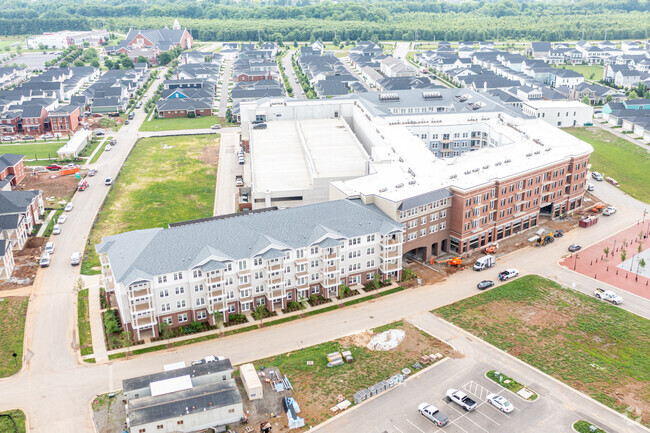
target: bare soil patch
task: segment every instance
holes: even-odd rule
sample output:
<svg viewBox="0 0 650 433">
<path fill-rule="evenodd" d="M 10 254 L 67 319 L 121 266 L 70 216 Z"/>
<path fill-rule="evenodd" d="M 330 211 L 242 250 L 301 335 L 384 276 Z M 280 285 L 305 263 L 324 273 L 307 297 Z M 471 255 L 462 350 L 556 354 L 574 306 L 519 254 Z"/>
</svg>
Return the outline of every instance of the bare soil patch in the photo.
<svg viewBox="0 0 650 433">
<path fill-rule="evenodd" d="M 34 170 L 33 175 L 29 173 L 17 187 L 18 190 L 41 190 L 45 207 L 48 208 L 57 207 L 59 201 L 68 201 L 76 189 L 79 182 L 74 175 L 59 176 L 58 172 L 42 171 L 38 172 Z"/>
<path fill-rule="evenodd" d="M 0 282 L 0 292 L 10 290 L 18 289 L 31 286 L 36 275 L 39 265 L 39 260 L 46 242 L 48 238 L 38 237 L 34 237 L 29 239 L 22 250 L 14 252 L 14 257 L 15 267 L 11 279 Z"/>
</svg>

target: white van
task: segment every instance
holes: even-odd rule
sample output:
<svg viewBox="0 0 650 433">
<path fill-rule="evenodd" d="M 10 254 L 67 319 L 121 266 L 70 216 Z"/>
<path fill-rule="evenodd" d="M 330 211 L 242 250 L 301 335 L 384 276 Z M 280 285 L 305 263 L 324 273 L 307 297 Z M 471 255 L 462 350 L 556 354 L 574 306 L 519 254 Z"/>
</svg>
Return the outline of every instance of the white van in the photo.
<svg viewBox="0 0 650 433">
<path fill-rule="evenodd" d="M 75 266 L 80 264 L 81 258 L 81 253 L 79 252 L 73 252 L 70 260 L 72 266 Z"/>
<path fill-rule="evenodd" d="M 474 264 L 473 269 L 476 271 L 481 271 L 488 268 L 493 267 L 496 262 L 495 257 L 491 255 L 485 255 L 477 260 Z"/>
</svg>

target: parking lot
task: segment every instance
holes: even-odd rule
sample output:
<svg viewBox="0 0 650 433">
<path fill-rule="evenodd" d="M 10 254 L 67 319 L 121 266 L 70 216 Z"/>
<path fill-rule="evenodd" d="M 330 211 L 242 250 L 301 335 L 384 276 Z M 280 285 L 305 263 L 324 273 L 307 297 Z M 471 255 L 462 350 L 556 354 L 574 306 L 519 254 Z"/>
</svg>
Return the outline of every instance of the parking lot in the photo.
<svg viewBox="0 0 650 433">
<path fill-rule="evenodd" d="M 316 428 L 319 433 L 354 433 L 362 431 L 369 433 L 427 433 L 439 431 L 458 433 L 476 433 L 571 432 L 571 426 L 578 418 L 593 422 L 609 431 L 625 431 L 620 429 L 614 430 L 598 421 L 599 413 L 576 393 L 566 388 L 559 388 L 552 382 L 536 374 L 522 373 L 530 368 L 497 360 L 502 358 L 495 349 L 468 337 L 460 336 L 448 336 L 443 333 L 439 337 L 455 346 L 462 356 L 447 359 L 415 376 L 401 385 L 361 405 L 353 407 L 344 414 Z M 536 401 L 527 401 L 484 376 L 490 369 L 497 369 L 519 381 L 540 395 Z M 433 405 L 449 418 L 449 423 L 441 429 L 418 412 L 418 406 L 425 402 Z M 446 391 L 451 388 L 461 390 L 478 403 L 475 410 L 467 412 L 455 403 L 446 401 Z M 503 396 L 513 404 L 516 409 L 510 414 L 503 413 L 485 399 L 490 392 Z M 424 316 L 418 319 L 420 323 L 434 323 L 436 319 Z"/>
</svg>

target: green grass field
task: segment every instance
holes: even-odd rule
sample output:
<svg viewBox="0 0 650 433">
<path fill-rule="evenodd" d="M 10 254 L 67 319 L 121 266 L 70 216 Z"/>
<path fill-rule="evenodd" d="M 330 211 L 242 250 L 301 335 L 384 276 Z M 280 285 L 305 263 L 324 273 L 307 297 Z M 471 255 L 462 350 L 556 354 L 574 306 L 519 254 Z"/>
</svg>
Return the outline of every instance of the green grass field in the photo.
<svg viewBox="0 0 650 433">
<path fill-rule="evenodd" d="M 550 280 L 533 275 L 523 277 L 493 289 L 436 310 L 435 313 L 503 350 L 599 401 L 635 419 L 640 416 L 647 426 L 650 421 L 650 321 L 589 296 L 565 288 Z"/>
<path fill-rule="evenodd" d="M 594 148 L 590 161 L 593 171 L 598 171 L 607 177 L 611 177 L 618 181 L 622 190 L 632 196 L 646 203 L 650 203 L 650 169 L 650 155 L 643 149 L 598 127 L 586 127 L 584 128 L 566 128 L 565 131 L 591 144 Z"/>
<path fill-rule="evenodd" d="M 0 377 L 5 377 L 10 376 L 18 372 L 22 365 L 23 344 L 25 321 L 28 303 L 28 297 L 6 297 L 0 304 Z M 13 353 L 17 353 L 17 357 L 13 358 Z"/>
<path fill-rule="evenodd" d="M 99 260 L 94 251 L 94 244 L 101 242 L 102 237 L 133 230 L 160 227 L 165 227 L 170 223 L 212 216 L 214 202 L 219 142 L 219 135 L 200 135 L 194 136 L 159 137 L 141 139 L 135 146 L 114 186 L 100 215 L 91 238 L 91 246 L 86 251 L 88 255 L 82 266 L 82 274 L 98 273 L 98 269 L 91 268 L 99 266 Z"/>
<path fill-rule="evenodd" d="M 0 412 L 0 432 L 5 433 L 26 433 L 26 418 L 24 413 L 20 410 L 17 409 L 4 412 Z"/>
<path fill-rule="evenodd" d="M 573 70 L 583 75 L 587 80 L 594 81 L 600 81 L 603 77 L 604 71 L 604 67 L 599 65 L 559 65 L 560 70 L 562 68 Z"/>
<path fill-rule="evenodd" d="M 167 119 L 161 118 L 155 118 L 149 121 L 144 121 L 139 131 L 153 131 L 174 130 L 199 129 L 210 128 L 212 125 L 221 123 L 217 116 L 204 116 L 196 118 L 171 118 Z"/>
<path fill-rule="evenodd" d="M 9 46 L 12 51 L 15 51 L 16 46 L 12 46 L 14 43 L 23 41 L 23 39 L 13 38 L 6 38 L 2 37 L 4 38 L 0 38 L 0 50 L 5 53 L 5 48 Z"/>
<path fill-rule="evenodd" d="M 0 145 L 0 153 L 9 153 L 22 154 L 26 156 L 26 159 L 30 160 L 35 159 L 48 160 L 48 158 L 54 160 L 58 159 L 57 150 L 62 146 L 66 144 L 65 140 L 63 140 L 59 143 L 32 143 L 26 144 L 4 145 Z"/>
<path fill-rule="evenodd" d="M 79 343 L 80 351 L 82 356 L 92 354 L 93 352 L 91 330 L 89 320 L 89 302 L 88 295 L 89 289 L 83 289 L 78 292 L 78 321 Z"/>
</svg>

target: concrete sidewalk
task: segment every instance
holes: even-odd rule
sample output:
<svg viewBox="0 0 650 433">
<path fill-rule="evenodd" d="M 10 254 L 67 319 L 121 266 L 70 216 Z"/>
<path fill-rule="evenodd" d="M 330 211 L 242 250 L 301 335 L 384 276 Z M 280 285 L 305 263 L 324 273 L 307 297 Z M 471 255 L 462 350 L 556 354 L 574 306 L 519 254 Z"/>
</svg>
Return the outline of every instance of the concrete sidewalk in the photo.
<svg viewBox="0 0 650 433">
<path fill-rule="evenodd" d="M 45 220 L 41 226 L 36 236 L 39 237 L 43 236 L 43 234 L 49 223 L 53 217 L 56 211 L 52 209 Z"/>
<path fill-rule="evenodd" d="M 627 140 L 627 141 L 636 145 L 646 150 L 646 151 L 650 151 L 650 145 L 636 138 L 630 136 L 630 134 L 626 134 L 622 133 L 620 129 L 614 129 L 610 127 L 608 123 L 602 123 L 595 118 L 594 126 L 607 131 L 620 138 Z"/>
<path fill-rule="evenodd" d="M 96 362 L 101 362 L 108 361 L 107 349 L 104 336 L 102 316 L 99 296 L 100 296 L 100 275 L 95 275 L 93 276 L 82 276 L 84 282 L 84 286 L 89 288 L 89 317 L 91 328 L 91 332 L 93 347 L 93 351 Z"/>
<path fill-rule="evenodd" d="M 105 141 L 110 137 L 105 136 L 92 153 L 86 160 L 86 163 L 83 165 L 87 165 L 90 164 L 90 163 L 96 154 L 98 152 L 103 148 Z"/>
</svg>

